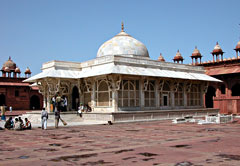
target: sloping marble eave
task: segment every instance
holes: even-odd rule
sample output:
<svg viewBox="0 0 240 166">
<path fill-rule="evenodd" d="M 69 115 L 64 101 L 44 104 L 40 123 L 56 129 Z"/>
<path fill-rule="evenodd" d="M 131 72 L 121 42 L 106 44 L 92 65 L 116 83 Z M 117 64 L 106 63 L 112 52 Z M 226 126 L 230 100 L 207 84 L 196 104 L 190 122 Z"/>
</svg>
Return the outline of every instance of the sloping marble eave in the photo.
<svg viewBox="0 0 240 166">
<path fill-rule="evenodd" d="M 52 69 L 54 68 L 50 69 L 44 70 L 42 72 L 31 77 L 23 81 L 24 82 L 35 82 L 40 79 L 47 78 L 61 78 L 78 79 L 79 77 L 80 71 L 67 70 L 61 69 Z"/>
<path fill-rule="evenodd" d="M 59 69 L 55 69 L 53 68 L 45 70 L 42 72 L 32 77 L 28 78 L 25 82 L 34 82 L 39 79 L 48 77 L 59 78 L 67 78 L 74 79 L 91 77 L 110 74 L 122 74 L 126 75 L 147 76 L 154 77 L 171 78 L 180 79 L 193 80 L 210 81 L 217 82 L 221 82 L 221 81 L 215 78 L 209 76 L 203 73 L 190 72 L 167 70 L 156 68 L 151 68 L 124 65 L 115 65 L 114 63 L 110 63 L 108 64 L 100 65 L 84 68 L 80 71 L 67 70 Z"/>
</svg>

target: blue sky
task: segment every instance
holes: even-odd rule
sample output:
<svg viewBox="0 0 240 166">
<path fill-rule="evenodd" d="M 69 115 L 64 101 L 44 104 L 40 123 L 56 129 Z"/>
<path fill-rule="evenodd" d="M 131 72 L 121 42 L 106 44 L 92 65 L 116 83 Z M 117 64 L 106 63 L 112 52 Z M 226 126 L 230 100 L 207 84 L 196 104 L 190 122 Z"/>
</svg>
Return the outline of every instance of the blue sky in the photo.
<svg viewBox="0 0 240 166">
<path fill-rule="evenodd" d="M 234 48 L 239 40 L 240 34 L 240 16 L 239 12 L 240 0 L 88 0 L 84 1 L 80 0 L 0 0 L 0 66 L 11 56 L 13 60 L 23 72 L 28 66 L 31 70 L 33 75 L 41 72 L 41 67 L 44 62 L 55 60 L 82 62 L 95 58 L 99 47 L 105 42 L 121 31 L 121 22 L 124 21 L 126 32 L 138 40 L 144 43 L 148 49 L 151 59 L 157 59 L 160 53 L 162 53 L 167 62 L 171 62 L 178 49 L 184 58 L 184 63 L 191 63 L 191 55 L 196 45 L 203 56 L 203 61 L 212 60 L 211 52 L 218 41 L 224 52 L 224 58 L 235 56 Z"/>
</svg>

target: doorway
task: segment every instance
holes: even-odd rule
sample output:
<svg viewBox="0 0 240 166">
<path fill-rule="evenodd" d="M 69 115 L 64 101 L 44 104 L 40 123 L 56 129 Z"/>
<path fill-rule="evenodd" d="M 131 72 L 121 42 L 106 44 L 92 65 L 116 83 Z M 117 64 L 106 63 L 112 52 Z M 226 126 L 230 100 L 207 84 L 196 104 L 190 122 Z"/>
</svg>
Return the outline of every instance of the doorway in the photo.
<svg viewBox="0 0 240 166">
<path fill-rule="evenodd" d="M 77 87 L 75 86 L 74 85 L 72 92 L 72 109 L 77 110 L 79 103 L 79 92 Z"/>
<path fill-rule="evenodd" d="M 169 103 L 168 94 L 163 94 L 163 106 L 166 106 L 164 107 L 169 106 Z"/>
<path fill-rule="evenodd" d="M 0 106 L 5 105 L 6 107 L 6 103 L 5 96 L 6 95 L 2 94 L 0 96 Z"/>
<path fill-rule="evenodd" d="M 35 110 L 39 110 L 40 108 L 40 99 L 37 95 L 33 95 L 30 99 L 30 109 Z"/>
<path fill-rule="evenodd" d="M 206 108 L 213 108 L 214 106 L 213 101 L 213 97 L 217 96 L 216 95 L 216 89 L 214 87 L 210 86 L 209 85 L 207 92 L 205 96 L 205 100 Z"/>
</svg>

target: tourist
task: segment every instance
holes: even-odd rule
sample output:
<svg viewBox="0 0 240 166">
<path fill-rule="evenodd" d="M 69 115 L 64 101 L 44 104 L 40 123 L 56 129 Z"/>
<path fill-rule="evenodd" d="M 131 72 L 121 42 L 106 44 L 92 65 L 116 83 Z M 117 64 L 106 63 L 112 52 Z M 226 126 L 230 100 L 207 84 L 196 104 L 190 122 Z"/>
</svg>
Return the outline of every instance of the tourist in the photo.
<svg viewBox="0 0 240 166">
<path fill-rule="evenodd" d="M 12 106 L 10 106 L 9 109 L 10 112 L 12 112 Z"/>
<path fill-rule="evenodd" d="M 60 116 L 60 109 L 56 109 L 55 112 L 55 128 L 59 128 L 58 127 Z M 57 106 L 57 108 L 58 108 L 58 107 Z"/>
<path fill-rule="evenodd" d="M 80 103 L 80 106 L 78 108 L 78 113 L 81 118 L 82 116 L 82 112 L 84 111 L 84 107 L 82 103 Z"/>
<path fill-rule="evenodd" d="M 47 129 L 47 125 L 48 113 L 45 109 L 44 107 L 42 110 L 41 116 L 42 124 L 42 129 L 46 130 Z"/>
<path fill-rule="evenodd" d="M 92 111 L 91 107 L 87 104 L 86 103 L 86 108 L 87 112 L 91 112 Z"/>
<path fill-rule="evenodd" d="M 11 116 L 10 118 L 9 116 L 9 118 L 6 122 L 4 126 L 6 129 L 13 129 L 14 125 L 14 123 Z"/>
<path fill-rule="evenodd" d="M 20 124 L 21 129 L 25 128 L 24 127 L 24 123 L 22 119 L 20 118 L 22 117 L 18 117 L 18 120 Z"/>
<path fill-rule="evenodd" d="M 31 128 L 31 123 L 26 117 L 25 120 L 25 124 L 24 129 L 27 130 L 31 130 L 32 126 Z"/>
<path fill-rule="evenodd" d="M 64 96 L 63 101 L 63 111 L 67 111 L 67 100 L 66 96 Z"/>
<path fill-rule="evenodd" d="M 15 130 L 22 130 L 21 123 L 20 123 L 18 118 L 15 118 L 14 129 Z"/>
<path fill-rule="evenodd" d="M 61 94 L 57 93 L 56 102 L 56 106 L 58 111 L 62 110 L 62 104 L 63 100 L 60 95 Z"/>
<path fill-rule="evenodd" d="M 6 120 L 6 116 L 5 115 L 6 109 L 5 111 L 5 106 L 3 106 L 5 105 L 1 106 L 1 120 L 7 121 Z"/>
</svg>

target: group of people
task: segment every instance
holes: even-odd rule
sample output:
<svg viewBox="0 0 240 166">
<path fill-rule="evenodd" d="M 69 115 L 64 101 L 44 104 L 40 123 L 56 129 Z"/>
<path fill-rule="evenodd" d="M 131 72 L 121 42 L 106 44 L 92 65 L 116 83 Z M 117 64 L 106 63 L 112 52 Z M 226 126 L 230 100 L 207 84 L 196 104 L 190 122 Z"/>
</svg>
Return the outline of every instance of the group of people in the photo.
<svg viewBox="0 0 240 166">
<path fill-rule="evenodd" d="M 23 121 L 21 118 L 22 117 L 15 118 L 15 122 L 12 118 L 13 117 L 9 117 L 9 118 L 6 122 L 4 126 L 6 130 L 7 129 L 11 130 L 9 129 L 18 130 L 30 130 L 32 128 L 31 123 L 26 117 L 25 120 L 25 124 Z"/>
<path fill-rule="evenodd" d="M 77 113 L 80 117 L 82 117 L 82 113 L 85 112 L 91 112 L 92 111 L 91 107 L 87 104 L 84 104 L 80 103 L 80 107 L 79 105 Z"/>
<path fill-rule="evenodd" d="M 59 94 L 59 92 L 57 95 L 52 97 L 51 101 L 52 107 L 53 112 L 55 112 L 58 106 L 59 108 L 60 106 L 61 111 L 67 111 L 67 104 L 68 106 L 67 98 L 66 96 L 62 96 L 62 98 Z M 60 104 L 60 105 L 57 104 L 61 103 Z"/>
</svg>

